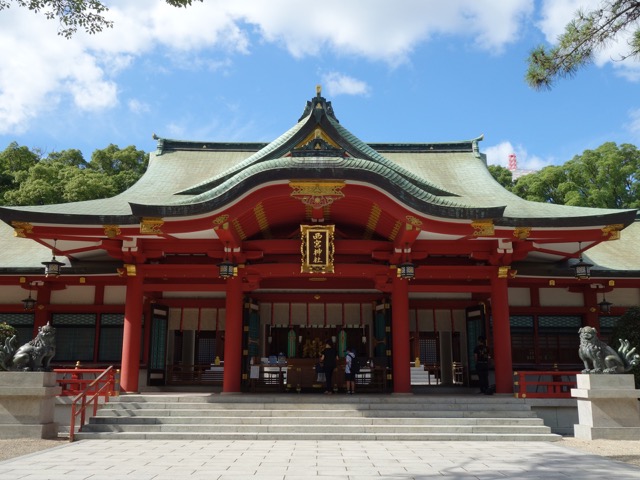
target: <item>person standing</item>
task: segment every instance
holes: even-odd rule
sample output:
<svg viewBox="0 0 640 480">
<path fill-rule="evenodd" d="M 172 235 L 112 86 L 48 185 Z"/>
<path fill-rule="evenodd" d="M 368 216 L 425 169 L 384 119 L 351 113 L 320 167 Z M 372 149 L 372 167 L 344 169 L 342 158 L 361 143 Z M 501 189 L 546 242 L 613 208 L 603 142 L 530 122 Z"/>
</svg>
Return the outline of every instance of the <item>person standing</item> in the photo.
<svg viewBox="0 0 640 480">
<path fill-rule="evenodd" d="M 336 367 L 338 358 L 336 350 L 331 340 L 327 340 L 325 343 L 325 349 L 321 353 L 320 361 L 323 365 L 325 375 L 326 385 L 325 394 L 333 394 L 333 380 L 332 382 L 333 373 Z"/>
<path fill-rule="evenodd" d="M 486 345 L 486 340 L 484 336 L 479 336 L 477 345 L 474 350 L 474 356 L 477 374 L 478 374 L 480 389 L 480 393 L 490 394 L 489 387 L 489 351 Z"/>
<path fill-rule="evenodd" d="M 352 364 L 355 357 L 355 353 L 353 348 L 349 347 L 346 350 L 346 354 L 345 359 L 346 363 L 345 368 L 345 375 L 347 394 L 351 394 L 355 393 L 355 373 L 352 369 Z"/>
</svg>

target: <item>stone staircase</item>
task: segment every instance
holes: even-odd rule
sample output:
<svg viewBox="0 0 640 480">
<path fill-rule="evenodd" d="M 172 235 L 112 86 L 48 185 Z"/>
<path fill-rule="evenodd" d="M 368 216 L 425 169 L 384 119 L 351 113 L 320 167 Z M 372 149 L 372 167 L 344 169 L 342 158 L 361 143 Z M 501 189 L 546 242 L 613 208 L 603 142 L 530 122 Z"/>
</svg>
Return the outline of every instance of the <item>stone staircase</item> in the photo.
<svg viewBox="0 0 640 480">
<path fill-rule="evenodd" d="M 376 440 L 555 441 L 562 437 L 552 433 L 522 400 L 508 396 L 448 395 L 380 395 L 262 394 L 223 395 L 217 394 L 162 394 L 148 395 L 130 394 L 112 399 L 75 435 L 76 439 L 114 439 L 273 440 Z"/>
</svg>

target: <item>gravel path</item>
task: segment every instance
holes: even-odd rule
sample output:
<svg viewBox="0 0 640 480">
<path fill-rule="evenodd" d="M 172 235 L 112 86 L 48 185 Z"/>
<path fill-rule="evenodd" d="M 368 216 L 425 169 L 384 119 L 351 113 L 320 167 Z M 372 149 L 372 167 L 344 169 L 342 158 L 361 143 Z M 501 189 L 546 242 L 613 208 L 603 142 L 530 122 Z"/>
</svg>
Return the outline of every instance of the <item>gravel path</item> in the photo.
<svg viewBox="0 0 640 480">
<path fill-rule="evenodd" d="M 629 464 L 640 467 L 640 440 L 636 441 L 596 440 L 590 441 L 584 440 L 580 440 L 570 437 L 565 437 L 557 443 L 557 445 L 589 453 L 606 457 Z M 46 440 L 44 439 L 28 439 L 4 440 L 0 440 L 0 461 L 67 444 L 69 440 L 63 439 Z"/>
<path fill-rule="evenodd" d="M 570 437 L 565 437 L 557 444 L 559 445 L 577 450 L 602 456 L 640 467 L 640 440 L 627 441 L 621 440 L 581 440 Z"/>
</svg>

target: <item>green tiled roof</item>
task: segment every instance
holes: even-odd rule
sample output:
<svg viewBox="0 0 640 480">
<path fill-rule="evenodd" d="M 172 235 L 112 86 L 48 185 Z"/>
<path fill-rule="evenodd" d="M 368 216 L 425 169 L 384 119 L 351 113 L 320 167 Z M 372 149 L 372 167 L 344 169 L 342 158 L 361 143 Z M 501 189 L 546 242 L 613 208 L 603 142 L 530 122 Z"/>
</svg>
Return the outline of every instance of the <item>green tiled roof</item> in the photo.
<svg viewBox="0 0 640 480">
<path fill-rule="evenodd" d="M 0 216 L 6 223 L 12 220 L 72 224 L 136 224 L 141 216 L 185 216 L 204 213 L 223 206 L 243 193 L 266 182 L 300 178 L 334 179 L 368 182 L 419 212 L 450 218 L 471 219 L 492 218 L 497 226 L 555 227 L 560 226 L 586 226 L 616 223 L 630 224 L 636 211 L 571 207 L 526 201 L 505 190 L 491 177 L 482 154 L 478 152 L 477 139 L 460 142 L 421 144 L 376 144 L 378 151 L 355 136 L 336 120 L 329 102 L 319 96 L 307 104 L 307 115 L 285 133 L 269 144 L 247 143 L 239 144 L 204 142 L 192 142 L 158 139 L 158 152 L 151 155 L 149 168 L 141 180 L 128 190 L 113 198 L 68 204 L 7 208 L 0 208 Z M 329 150 L 319 157 L 309 150 L 302 157 L 290 156 L 297 146 L 314 132 L 319 127 L 339 146 L 344 158 L 328 158 Z"/>
</svg>

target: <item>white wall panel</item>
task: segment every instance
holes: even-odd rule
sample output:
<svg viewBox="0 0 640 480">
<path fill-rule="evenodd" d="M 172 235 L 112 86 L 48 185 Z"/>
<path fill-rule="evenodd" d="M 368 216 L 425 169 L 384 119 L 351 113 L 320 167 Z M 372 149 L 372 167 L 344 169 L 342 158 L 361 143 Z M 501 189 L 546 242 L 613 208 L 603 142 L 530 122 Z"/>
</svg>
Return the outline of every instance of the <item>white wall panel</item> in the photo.
<svg viewBox="0 0 640 480">
<path fill-rule="evenodd" d="M 508 288 L 508 301 L 510 306 L 525 307 L 531 306 L 530 288 Z"/>
<path fill-rule="evenodd" d="M 126 286 L 105 286 L 104 291 L 104 305 L 124 305 L 126 298 Z"/>
<path fill-rule="evenodd" d="M 580 307 L 584 305 L 584 297 L 582 293 L 573 293 L 564 288 L 540 288 L 540 305 L 544 307 L 553 306 Z"/>
<path fill-rule="evenodd" d="M 95 297 L 95 286 L 68 286 L 62 290 L 53 290 L 51 293 L 51 304 L 87 305 L 93 304 Z"/>
</svg>

